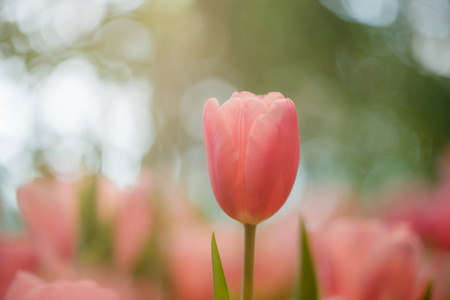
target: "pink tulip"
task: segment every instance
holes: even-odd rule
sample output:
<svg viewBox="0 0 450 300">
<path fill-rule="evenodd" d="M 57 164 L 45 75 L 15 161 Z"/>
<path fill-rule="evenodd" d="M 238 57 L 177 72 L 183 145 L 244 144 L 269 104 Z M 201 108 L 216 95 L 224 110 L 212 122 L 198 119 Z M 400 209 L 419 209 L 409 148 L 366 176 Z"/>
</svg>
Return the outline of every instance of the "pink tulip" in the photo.
<svg viewBox="0 0 450 300">
<path fill-rule="evenodd" d="M 118 294 L 121 300 L 138 300 L 169 299 L 164 297 L 164 292 L 161 287 L 147 277 L 137 278 L 121 272 L 117 272 L 109 267 L 90 267 L 88 268 L 80 268 L 74 269 L 72 273 L 62 278 L 58 278 L 59 280 L 63 279 L 67 281 L 87 280 L 95 282 L 103 288 L 112 290 Z"/>
<path fill-rule="evenodd" d="M 425 222 L 426 226 L 420 233 L 424 238 L 427 241 L 433 244 L 439 248 L 446 251 L 450 251 L 450 190 L 445 198 L 429 203 L 428 205 L 423 207 L 423 209 L 420 214 L 423 219 L 422 223 Z"/>
<path fill-rule="evenodd" d="M 438 249 L 446 251 L 450 251 L 450 145 L 441 157 L 439 170 L 440 180 L 435 188 L 426 186 L 422 183 L 415 182 L 398 186 L 392 191 L 388 191 L 384 197 L 384 201 L 388 203 L 384 210 L 383 214 L 392 222 L 406 222 L 421 236 L 424 241 Z"/>
<path fill-rule="evenodd" d="M 411 184 L 398 187 L 395 191 L 391 191 L 386 198 L 385 202 L 389 203 L 382 214 L 392 223 L 408 223 L 414 231 L 418 233 L 425 242 L 439 249 L 446 251 L 450 251 L 450 179 L 441 182 L 435 189 L 417 186 L 419 184 Z"/>
<path fill-rule="evenodd" d="M 349 300 L 394 299 L 411 300 L 423 293 L 424 281 L 419 268 L 420 264 L 421 250 L 418 238 L 406 228 L 399 226 L 391 229 L 381 222 L 377 221 L 338 220 L 324 230 L 315 234 L 313 240 L 314 250 L 320 282 L 326 296 L 340 296 Z"/>
<path fill-rule="evenodd" d="M 114 219 L 116 219 L 122 203 L 124 202 L 127 195 L 127 193 L 122 190 L 113 182 L 109 179 L 105 177 L 98 177 L 97 180 L 96 206 L 99 222 L 104 224 L 108 224 L 112 223 Z"/>
<path fill-rule="evenodd" d="M 425 234 L 425 238 L 432 242 L 441 249 L 446 251 L 450 251 L 450 148 L 448 148 L 441 167 L 441 180 L 435 191 L 434 199 L 428 205 L 427 209 L 423 209 L 426 213 L 425 217 L 427 221 L 428 229 Z"/>
<path fill-rule="evenodd" d="M 296 109 L 292 101 L 276 91 L 263 96 L 257 96 L 249 92 L 233 93 L 232 98 L 220 106 L 216 98 L 209 99 L 204 106 L 203 117 L 203 125 L 208 167 L 212 188 L 217 201 L 226 214 L 242 223 L 255 225 L 268 218 L 278 211 L 287 199 L 295 180 L 299 162 L 299 133 Z"/>
<path fill-rule="evenodd" d="M 210 246 L 211 230 L 207 227 L 200 226 L 196 224 L 178 224 L 170 231 L 166 255 L 168 271 L 171 282 L 173 299 L 182 300 L 213 299 L 213 294 L 212 270 L 211 259 L 211 251 Z"/>
<path fill-rule="evenodd" d="M 5 294 L 9 285 L 13 279 L 17 271 L 22 270 L 35 271 L 37 267 L 37 259 L 31 244 L 27 239 L 16 237 L 8 237 L 0 236 L 0 299 L 4 299 Z"/>
<path fill-rule="evenodd" d="M 430 253 L 430 274 L 429 279 L 433 284 L 432 296 L 431 299 L 434 300 L 439 300 L 448 299 L 450 295 L 450 285 L 448 284 L 450 281 L 450 255 L 449 253 L 437 251 Z"/>
<path fill-rule="evenodd" d="M 37 179 L 31 183 L 20 188 L 18 192 L 18 199 L 21 213 L 23 220 L 29 231 L 38 256 L 44 266 L 51 268 L 59 268 L 73 257 L 76 247 L 78 227 L 78 210 L 77 206 L 78 202 L 76 189 L 73 184 L 65 183 L 56 180 Z"/>
<path fill-rule="evenodd" d="M 149 196 L 152 191 L 151 184 L 153 180 L 150 176 L 142 176 L 138 185 L 130 193 L 126 193 L 119 209 L 115 226 L 115 232 L 114 248 L 116 264 L 123 269 L 129 271 L 134 265 L 144 249 L 146 243 L 149 239 L 153 224 L 152 210 L 150 206 Z"/>
<path fill-rule="evenodd" d="M 119 300 L 119 298 L 115 292 L 101 287 L 96 283 L 88 280 L 70 281 L 58 281 L 51 283 L 46 283 L 39 278 L 28 273 L 20 272 L 15 278 L 8 291 L 5 300 L 81 300 Z"/>
</svg>

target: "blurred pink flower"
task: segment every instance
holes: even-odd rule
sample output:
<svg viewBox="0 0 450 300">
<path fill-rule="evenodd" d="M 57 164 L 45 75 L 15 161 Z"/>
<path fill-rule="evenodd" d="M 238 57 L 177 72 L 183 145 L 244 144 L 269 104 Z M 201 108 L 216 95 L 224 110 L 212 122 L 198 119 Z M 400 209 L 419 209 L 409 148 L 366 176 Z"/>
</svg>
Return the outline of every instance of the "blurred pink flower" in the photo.
<svg viewBox="0 0 450 300">
<path fill-rule="evenodd" d="M 292 188 L 296 177 L 300 156 L 299 133 L 296 109 L 294 103 L 280 93 L 276 92 L 261 96 L 257 96 L 249 92 L 236 92 L 221 107 L 217 99 L 211 98 L 205 104 L 203 114 L 203 126 L 208 168 L 211 184 L 216 200 L 225 213 L 234 219 L 244 224 L 257 224 L 270 217 L 280 209 L 285 202 Z"/>
<path fill-rule="evenodd" d="M 448 253 L 438 251 L 431 254 L 430 259 L 430 273 L 429 280 L 433 283 L 432 296 L 431 300 L 448 300 L 450 295 L 450 284 L 449 286 L 450 278 L 450 254 Z"/>
<path fill-rule="evenodd" d="M 419 214 L 418 218 L 422 219 L 421 223 L 425 225 L 420 229 L 418 231 L 419 234 L 423 236 L 425 240 L 446 251 L 450 251 L 450 192 L 445 198 L 439 199 L 429 204 L 424 206 L 422 210 L 417 213 Z M 413 226 L 415 225 L 413 222 Z"/>
<path fill-rule="evenodd" d="M 125 195 L 119 209 L 115 226 L 114 245 L 115 260 L 117 265 L 121 268 L 129 271 L 136 262 L 149 239 L 153 224 L 153 218 L 150 197 L 153 191 L 152 183 L 154 178 L 148 174 L 143 174 L 140 179 L 138 185 L 130 192 Z"/>
<path fill-rule="evenodd" d="M 446 251 L 450 251 L 450 179 L 440 183 L 434 190 L 417 184 L 408 184 L 397 187 L 394 191 L 390 191 L 384 198 L 384 202 L 388 203 L 381 214 L 385 216 L 390 222 L 397 223 L 408 223 L 414 231 L 420 235 L 424 241 L 436 247 Z"/>
<path fill-rule="evenodd" d="M 57 276 L 68 271 L 69 264 L 75 257 L 75 252 L 78 246 L 79 207 L 80 203 L 81 183 L 66 183 L 53 179 L 38 179 L 20 188 L 18 192 L 19 204 L 23 220 L 31 234 L 32 243 L 35 248 L 42 266 Z M 113 231 L 113 237 L 114 257 L 116 265 L 125 270 L 130 271 L 148 240 L 152 227 L 152 210 L 150 206 L 150 196 L 153 190 L 153 178 L 149 172 L 143 172 L 137 185 L 128 191 L 119 189 L 115 184 L 103 177 L 98 177 L 96 196 L 97 216 L 99 224 Z"/>
<path fill-rule="evenodd" d="M 154 179 L 152 173 L 144 170 L 141 174 L 137 185 L 129 189 L 121 189 L 109 179 L 102 177 L 98 179 L 97 190 L 97 210 L 99 222 L 106 226 L 112 226 L 113 234 L 114 259 L 116 266 L 126 271 L 130 271 L 136 262 L 150 236 L 153 224 L 153 220 L 151 204 L 151 197 L 154 189 L 153 185 Z"/>
<path fill-rule="evenodd" d="M 424 213 L 428 228 L 424 233 L 425 238 L 432 242 L 443 250 L 450 251 L 450 145 L 442 160 L 441 167 L 441 180 L 435 191 L 433 202 L 428 204 L 428 208 L 424 209 Z"/>
<path fill-rule="evenodd" d="M 424 292 L 425 282 L 421 268 L 421 247 L 418 238 L 409 230 L 402 226 L 391 228 L 377 220 L 370 220 L 366 221 L 350 219 L 342 219 L 334 222 L 322 230 L 314 233 L 312 237 L 315 259 L 320 280 L 325 296 L 340 296 L 349 300 L 392 299 L 400 299 L 404 300 L 415 299 Z"/>
<path fill-rule="evenodd" d="M 61 268 L 65 263 L 71 259 L 76 249 L 77 238 L 78 234 L 78 198 L 77 190 L 74 184 L 65 183 L 54 179 L 37 179 L 32 182 L 18 189 L 18 199 L 20 210 L 23 220 L 29 231 L 38 256 L 43 266 L 50 268 Z"/>
<path fill-rule="evenodd" d="M 172 286 L 173 299 L 184 300 L 211 299 L 213 294 L 210 240 L 211 230 L 205 226 L 194 224 L 177 224 L 171 231 L 168 237 L 169 239 L 167 247 L 166 255 L 168 271 Z"/>
<path fill-rule="evenodd" d="M 306 189 L 301 198 L 299 205 L 299 210 L 306 223 L 308 226 L 308 230 L 317 230 L 327 225 L 331 221 L 339 217 L 347 215 L 354 215 L 358 213 L 359 205 L 359 195 L 356 191 L 352 189 L 346 184 L 336 182 L 332 184 L 323 184 L 309 185 Z"/>
<path fill-rule="evenodd" d="M 122 204 L 125 200 L 127 193 L 121 189 L 113 182 L 109 179 L 105 177 L 98 177 L 97 180 L 96 202 L 96 206 L 99 222 L 106 224 L 112 223 L 116 218 Z"/>
<path fill-rule="evenodd" d="M 66 276 L 60 279 L 71 281 L 84 280 L 94 281 L 95 282 L 104 288 L 114 290 L 119 296 L 121 300 L 141 300 L 164 299 L 164 290 L 157 284 L 148 278 L 136 278 L 126 273 L 120 272 L 116 272 L 112 269 L 107 267 L 96 267 L 91 266 L 90 268 L 76 269 L 70 274 L 65 274 Z"/>
<path fill-rule="evenodd" d="M 13 279 L 17 271 L 22 270 L 30 271 L 32 272 L 36 270 L 37 266 L 37 259 L 31 244 L 28 239 L 17 237 L 10 237 L 0 236 L 0 299 L 4 299 L 5 294 L 9 285 Z"/>
<path fill-rule="evenodd" d="M 450 251 L 450 145 L 444 153 L 441 159 L 440 168 L 440 180 L 435 188 L 429 187 L 422 183 L 413 182 L 397 186 L 394 189 L 387 192 L 381 197 L 386 204 L 382 209 L 381 215 L 394 223 L 408 223 L 414 231 L 418 233 L 426 243 L 445 251 Z"/>
<path fill-rule="evenodd" d="M 86 280 L 72 281 L 56 281 L 52 283 L 46 283 L 39 278 L 28 273 L 19 272 L 13 281 L 6 295 L 5 300 L 81 300 L 120 300 L 117 294 L 111 290 L 102 288 L 95 282 Z"/>
</svg>

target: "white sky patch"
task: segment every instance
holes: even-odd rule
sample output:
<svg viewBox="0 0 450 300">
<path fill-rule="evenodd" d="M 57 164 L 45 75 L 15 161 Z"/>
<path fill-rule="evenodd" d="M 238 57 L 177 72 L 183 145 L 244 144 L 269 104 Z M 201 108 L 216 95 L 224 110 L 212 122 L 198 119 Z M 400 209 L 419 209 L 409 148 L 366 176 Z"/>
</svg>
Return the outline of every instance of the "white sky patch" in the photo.
<svg viewBox="0 0 450 300">
<path fill-rule="evenodd" d="M 123 60 L 138 62 L 151 60 L 154 54 L 153 39 L 148 29 L 139 22 L 129 19 L 117 19 L 107 23 L 101 29 L 99 33 L 100 39 L 99 43 L 103 54 L 108 58 L 112 59 Z"/>
<path fill-rule="evenodd" d="M 130 12 L 141 6 L 146 1 L 142 0 L 65 0 L 58 1 L 45 0 L 5 0 L 2 4 L 0 13 L 5 20 L 13 23 L 17 23 L 20 30 L 24 33 L 29 36 L 33 49 L 39 52 L 43 52 L 53 49 L 57 49 L 71 46 L 84 36 L 95 32 L 106 18 L 108 10 L 111 6 L 115 14 L 125 12 Z M 136 34 L 141 34 L 138 30 Z"/>
<path fill-rule="evenodd" d="M 450 39 L 436 39 L 428 38 L 418 35 L 413 38 L 412 46 L 413 54 L 422 66 L 423 68 L 436 74 L 442 76 L 450 77 Z"/>
<path fill-rule="evenodd" d="M 51 130 L 62 136 L 69 135 L 80 135 L 86 132 L 90 128 L 95 127 L 98 123 L 100 113 L 99 100 L 101 93 L 96 70 L 92 64 L 83 58 L 73 58 L 61 63 L 50 75 L 45 81 L 40 96 L 44 120 Z"/>
<path fill-rule="evenodd" d="M 5 164 L 13 157 L 23 150 L 27 145 L 27 141 L 31 133 L 31 126 L 33 118 L 32 111 L 32 103 L 29 98 L 26 85 L 13 78 L 18 77 L 17 79 L 23 77 L 23 70 L 20 71 L 23 63 L 20 59 L 10 58 L 5 60 L 0 60 L 0 162 Z"/>
<path fill-rule="evenodd" d="M 109 4 L 110 2 L 117 10 L 122 11 L 132 11 L 140 7 L 145 1 L 146 0 L 109 0 Z"/>
<path fill-rule="evenodd" d="M 65 45 L 71 45 L 81 36 L 94 31 L 102 22 L 105 18 L 108 4 L 106 0 L 90 0 L 88 5 L 85 1 L 74 0 L 70 1 L 55 1 L 53 4 L 49 13 L 50 14 L 51 22 L 60 42 Z"/>
<path fill-rule="evenodd" d="M 368 25 L 378 27 L 388 26 L 396 20 L 399 10 L 399 5 L 398 0 L 339 0 L 341 1 L 333 0 L 319 0 L 323 5 L 345 20 L 349 20 Z"/>
<path fill-rule="evenodd" d="M 450 27 L 450 3 L 446 0 L 412 0 L 408 6 L 408 15 L 411 25 L 417 33 L 428 38 L 435 38 L 440 39 L 445 38 L 449 35 Z"/>
</svg>

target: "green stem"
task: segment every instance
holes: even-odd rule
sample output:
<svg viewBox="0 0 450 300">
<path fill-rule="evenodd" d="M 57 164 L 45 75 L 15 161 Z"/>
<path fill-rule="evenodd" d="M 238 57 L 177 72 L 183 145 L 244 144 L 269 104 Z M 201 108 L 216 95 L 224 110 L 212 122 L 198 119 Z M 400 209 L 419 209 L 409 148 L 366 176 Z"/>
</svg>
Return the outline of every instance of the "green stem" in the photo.
<svg viewBox="0 0 450 300">
<path fill-rule="evenodd" d="M 256 225 L 244 224 L 245 233 L 244 250 L 243 276 L 242 287 L 242 291 L 241 300 L 253 300 L 253 289 L 254 259 L 255 241 L 255 237 Z"/>
</svg>

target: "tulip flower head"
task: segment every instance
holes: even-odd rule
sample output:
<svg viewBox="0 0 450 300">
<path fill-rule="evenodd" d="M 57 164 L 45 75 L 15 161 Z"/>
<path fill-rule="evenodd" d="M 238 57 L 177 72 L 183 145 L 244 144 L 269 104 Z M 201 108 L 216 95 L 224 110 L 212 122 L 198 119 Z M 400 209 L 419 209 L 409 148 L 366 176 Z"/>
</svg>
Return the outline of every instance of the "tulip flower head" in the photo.
<svg viewBox="0 0 450 300">
<path fill-rule="evenodd" d="M 255 225 L 270 217 L 279 210 L 286 200 L 293 186 L 297 172 L 300 152 L 297 113 L 294 103 L 280 93 L 274 92 L 261 96 L 257 96 L 249 92 L 235 92 L 230 99 L 220 106 L 218 100 L 214 98 L 209 99 L 204 106 L 203 117 L 203 125 L 209 175 L 214 195 L 221 208 L 231 217 L 242 223 Z"/>
</svg>

